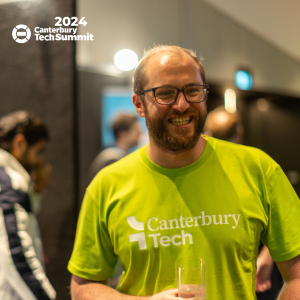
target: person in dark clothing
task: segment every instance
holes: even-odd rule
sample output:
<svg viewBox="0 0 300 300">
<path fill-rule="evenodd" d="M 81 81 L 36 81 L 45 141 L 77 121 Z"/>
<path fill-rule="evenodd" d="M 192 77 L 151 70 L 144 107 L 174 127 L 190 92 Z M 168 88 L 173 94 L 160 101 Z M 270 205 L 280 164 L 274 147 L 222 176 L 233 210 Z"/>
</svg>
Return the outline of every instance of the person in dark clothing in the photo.
<svg viewBox="0 0 300 300">
<path fill-rule="evenodd" d="M 42 243 L 39 229 L 35 214 L 40 206 L 43 187 L 47 184 L 45 178 L 41 178 L 41 170 L 48 172 L 49 168 L 44 168 L 44 155 L 49 139 L 48 130 L 44 123 L 31 112 L 23 111 L 17 111 L 0 118 L 0 240 L 0 299 L 15 300 L 52 300 L 56 298 L 56 293 L 45 274 L 44 268 Z M 35 183 L 31 178 L 34 173 Z"/>
</svg>

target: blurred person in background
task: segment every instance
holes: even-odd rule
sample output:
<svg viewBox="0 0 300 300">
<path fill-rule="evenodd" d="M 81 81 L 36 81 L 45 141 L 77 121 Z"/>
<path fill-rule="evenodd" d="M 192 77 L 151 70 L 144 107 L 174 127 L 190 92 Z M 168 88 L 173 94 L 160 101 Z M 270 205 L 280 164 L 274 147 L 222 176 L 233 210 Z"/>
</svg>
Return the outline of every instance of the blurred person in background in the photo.
<svg viewBox="0 0 300 300">
<path fill-rule="evenodd" d="M 232 142 L 239 144 L 242 144 L 244 140 L 244 130 L 239 114 L 236 112 L 232 113 L 227 111 L 224 106 L 220 106 L 208 113 L 204 129 L 204 134 L 215 138 Z M 274 262 L 266 246 L 262 246 L 262 248 L 257 258 L 257 270 L 255 279 L 256 283 L 256 292 L 262 293 L 272 288 L 271 277 L 274 266 Z M 258 295 L 258 297 L 263 297 L 260 299 L 264 299 L 270 295 Z M 274 293 L 278 293 L 275 290 Z"/>
<path fill-rule="evenodd" d="M 40 232 L 36 217 L 36 213 L 40 208 L 45 189 L 48 186 L 51 174 L 51 166 L 44 163 L 44 157 L 49 138 L 49 133 L 45 124 L 31 112 L 23 111 L 16 111 L 0 118 L 0 236 L 1 240 L 0 247 L 0 299 L 11 300 L 49 300 L 55 299 L 56 293 L 45 274 L 44 263 L 44 254 Z"/>
<path fill-rule="evenodd" d="M 298 221 L 300 217 L 300 201 L 279 165 L 261 150 L 201 135 L 207 115 L 207 99 L 208 89 L 203 66 L 193 51 L 175 46 L 156 46 L 146 52 L 136 68 L 134 74 L 132 99 L 138 115 L 146 119 L 150 143 L 100 171 L 87 189 L 81 209 L 73 252 L 67 268 L 72 273 L 71 294 L 74 300 L 104 299 L 109 300 L 173 300 L 179 299 L 176 263 L 181 257 L 198 256 L 205 260 L 206 291 L 208 300 L 229 299 L 256 300 L 255 287 L 256 261 L 261 240 L 267 245 L 283 276 L 285 283 L 278 300 L 300 300 L 300 230 Z M 116 291 L 105 285 L 116 269 L 119 256 L 124 270 Z"/>
<path fill-rule="evenodd" d="M 238 113 L 229 113 L 223 106 L 219 106 L 212 111 L 208 114 L 204 129 L 204 134 L 208 136 L 215 137 L 215 138 L 232 142 L 239 144 L 243 144 L 243 139 L 244 129 L 241 123 Z"/>
<path fill-rule="evenodd" d="M 101 169 L 117 161 L 127 155 L 131 148 L 137 146 L 141 133 L 140 125 L 139 124 L 137 115 L 132 113 L 118 113 L 114 118 L 112 122 L 112 128 L 115 140 L 115 145 L 104 149 L 99 153 L 92 163 L 90 168 L 89 175 L 89 183 Z"/>
</svg>

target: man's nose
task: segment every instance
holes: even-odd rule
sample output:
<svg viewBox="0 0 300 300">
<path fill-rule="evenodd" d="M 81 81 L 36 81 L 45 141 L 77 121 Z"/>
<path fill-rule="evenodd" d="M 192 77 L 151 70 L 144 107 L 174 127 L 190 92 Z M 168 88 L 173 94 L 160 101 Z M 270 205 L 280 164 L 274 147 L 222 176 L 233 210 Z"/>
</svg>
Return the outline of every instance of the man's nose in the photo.
<svg viewBox="0 0 300 300">
<path fill-rule="evenodd" d="M 175 109 L 182 112 L 186 111 L 190 106 L 189 102 L 187 102 L 184 95 L 182 91 L 180 91 L 176 100 L 172 105 L 173 109 Z"/>
</svg>

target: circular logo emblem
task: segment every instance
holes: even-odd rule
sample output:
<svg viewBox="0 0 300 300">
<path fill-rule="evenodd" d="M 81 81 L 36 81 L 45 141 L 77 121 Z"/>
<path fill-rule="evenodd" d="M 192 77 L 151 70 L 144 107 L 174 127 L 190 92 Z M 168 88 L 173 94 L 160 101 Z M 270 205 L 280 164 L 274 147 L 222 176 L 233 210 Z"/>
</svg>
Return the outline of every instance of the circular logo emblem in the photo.
<svg viewBox="0 0 300 300">
<path fill-rule="evenodd" d="M 31 36 L 31 32 L 29 28 L 25 25 L 22 24 L 18 25 L 13 29 L 12 34 L 13 39 L 18 43 L 25 43 L 29 40 Z"/>
</svg>

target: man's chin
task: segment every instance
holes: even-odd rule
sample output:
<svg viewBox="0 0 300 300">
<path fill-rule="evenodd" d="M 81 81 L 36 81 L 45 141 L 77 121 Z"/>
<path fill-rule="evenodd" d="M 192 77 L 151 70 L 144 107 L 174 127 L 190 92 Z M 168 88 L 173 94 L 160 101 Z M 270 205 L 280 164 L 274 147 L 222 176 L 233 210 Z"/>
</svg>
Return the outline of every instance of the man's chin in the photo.
<svg viewBox="0 0 300 300">
<path fill-rule="evenodd" d="M 195 128 L 193 127 L 182 127 L 172 126 L 172 128 L 168 128 L 168 130 L 167 134 L 172 140 L 185 143 L 193 139 L 196 139 L 195 134 Z"/>
</svg>

